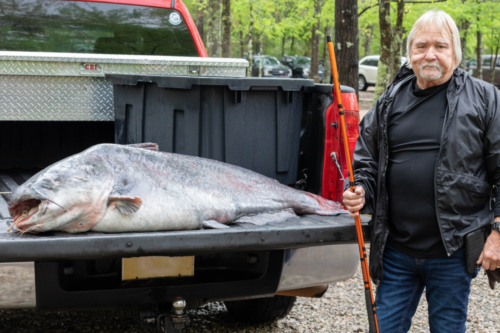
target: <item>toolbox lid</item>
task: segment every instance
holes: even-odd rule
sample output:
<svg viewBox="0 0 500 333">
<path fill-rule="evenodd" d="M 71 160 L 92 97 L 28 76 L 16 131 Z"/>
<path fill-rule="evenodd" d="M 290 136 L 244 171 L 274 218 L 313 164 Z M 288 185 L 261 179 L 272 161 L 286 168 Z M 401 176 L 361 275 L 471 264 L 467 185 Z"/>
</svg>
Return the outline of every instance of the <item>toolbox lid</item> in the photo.
<svg viewBox="0 0 500 333">
<path fill-rule="evenodd" d="M 179 89 L 191 89 L 193 85 L 208 86 L 227 86 L 230 90 L 237 91 L 262 90 L 276 90 L 280 87 L 284 91 L 299 91 L 304 87 L 314 87 L 314 81 L 307 79 L 268 78 L 240 77 L 210 77 L 170 76 L 142 75 L 128 75 L 106 74 L 105 78 L 114 84 L 121 85 L 136 85 L 140 82 L 156 83 L 158 87 L 162 88 Z"/>
</svg>

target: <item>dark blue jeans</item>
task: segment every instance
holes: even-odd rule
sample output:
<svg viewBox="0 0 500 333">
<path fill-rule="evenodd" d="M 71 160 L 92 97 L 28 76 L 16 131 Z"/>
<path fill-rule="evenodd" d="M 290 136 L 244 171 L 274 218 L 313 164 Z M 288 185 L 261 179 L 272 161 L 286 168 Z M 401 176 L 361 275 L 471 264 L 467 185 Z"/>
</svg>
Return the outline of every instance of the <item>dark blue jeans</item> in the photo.
<svg viewBox="0 0 500 333">
<path fill-rule="evenodd" d="M 466 272 L 465 257 L 463 247 L 450 257 L 435 259 L 417 259 L 399 252 L 387 243 L 384 253 L 383 267 L 384 273 L 381 283 L 377 290 L 376 298 L 377 314 L 380 333 L 395 333 L 408 332 L 411 326 L 411 321 L 425 287 L 428 306 L 429 323 L 431 333 L 464 333 L 466 329 L 465 324 L 467 317 L 467 310 L 472 278 L 477 274 L 470 274 Z"/>
</svg>

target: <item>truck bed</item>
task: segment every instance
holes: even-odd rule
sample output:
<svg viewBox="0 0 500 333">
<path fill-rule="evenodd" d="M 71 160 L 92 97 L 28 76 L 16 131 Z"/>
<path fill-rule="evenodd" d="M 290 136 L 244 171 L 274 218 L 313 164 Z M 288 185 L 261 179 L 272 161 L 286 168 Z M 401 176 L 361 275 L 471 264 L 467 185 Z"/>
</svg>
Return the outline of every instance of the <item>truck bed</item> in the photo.
<svg viewBox="0 0 500 333">
<path fill-rule="evenodd" d="M 0 262 L 43 261 L 70 259 L 93 259 L 158 255 L 169 255 L 173 256 L 223 252 L 228 251 L 266 250 L 305 247 L 319 245 L 343 244 L 356 242 L 355 221 L 346 214 L 331 216 L 303 215 L 277 223 L 269 223 L 263 226 L 248 224 L 231 224 L 229 229 L 201 229 L 197 230 L 120 233 L 109 234 L 94 232 L 71 234 L 60 232 L 49 232 L 35 235 L 29 234 L 12 234 L 5 231 L 12 222 L 7 207 L 7 195 L 0 195 Z M 38 170 L 14 170 L 0 171 L 0 192 L 11 192 Z M 368 239 L 368 217 L 363 216 L 365 238 Z"/>
</svg>

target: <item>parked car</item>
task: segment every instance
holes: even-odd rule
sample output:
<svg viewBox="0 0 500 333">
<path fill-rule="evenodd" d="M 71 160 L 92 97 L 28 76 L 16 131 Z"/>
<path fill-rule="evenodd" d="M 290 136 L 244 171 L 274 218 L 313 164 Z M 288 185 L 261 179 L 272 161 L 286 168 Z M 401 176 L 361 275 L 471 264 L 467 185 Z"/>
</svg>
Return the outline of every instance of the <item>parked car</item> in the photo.
<svg viewBox="0 0 500 333">
<path fill-rule="evenodd" d="M 491 71 L 492 67 L 491 66 L 494 59 L 494 55 L 482 55 L 482 79 L 487 82 L 491 82 Z M 477 77 L 477 59 L 472 59 L 466 62 L 466 69 L 472 77 Z M 500 87 L 500 55 L 499 55 L 496 62 L 494 78 L 493 84 L 498 87 Z"/>
<path fill-rule="evenodd" d="M 359 78 L 358 89 L 361 91 L 366 91 L 369 86 L 375 86 L 377 77 L 378 65 L 379 60 L 380 56 L 378 55 L 372 55 L 362 58 L 359 62 Z M 407 57 L 401 57 L 401 66 L 407 61 Z"/>
<path fill-rule="evenodd" d="M 292 77 L 292 71 L 286 66 L 281 63 L 276 57 L 265 55 L 253 55 L 253 63 L 251 69 L 253 77 L 259 77 L 260 61 L 262 61 L 262 77 L 288 77 L 286 78 Z"/>
<path fill-rule="evenodd" d="M 309 77 L 311 62 L 311 57 L 291 56 L 285 54 L 281 59 L 282 63 L 288 66 L 292 69 L 292 74 L 293 78 L 307 78 Z M 319 82 L 323 82 L 324 69 L 324 65 L 320 59 L 319 70 L 318 69 Z"/>
</svg>

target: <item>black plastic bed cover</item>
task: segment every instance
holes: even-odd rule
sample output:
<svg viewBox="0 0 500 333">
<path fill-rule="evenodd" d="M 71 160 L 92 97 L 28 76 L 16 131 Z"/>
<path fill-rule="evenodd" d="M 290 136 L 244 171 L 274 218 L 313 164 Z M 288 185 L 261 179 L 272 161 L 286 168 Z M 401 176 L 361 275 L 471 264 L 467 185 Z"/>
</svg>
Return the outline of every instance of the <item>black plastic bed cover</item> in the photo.
<svg viewBox="0 0 500 333">
<path fill-rule="evenodd" d="M 21 235 L 8 233 L 6 230 L 12 221 L 7 210 L 6 195 L 0 195 L 0 262 L 33 261 L 46 261 L 70 259 L 92 259 L 162 255 L 176 256 L 235 251 L 267 250 L 353 243 L 357 242 L 354 220 L 346 214 L 330 216 L 305 215 L 277 223 L 269 223 L 263 226 L 244 224 L 231 225 L 229 229 L 206 229 L 194 230 L 104 234 L 106 233 L 89 232 L 78 234 L 71 234 L 60 232 L 49 232 L 36 235 L 28 234 Z M 0 192 L 11 191 L 33 174 L 28 172 L 12 172 L 0 171 Z M 365 239 L 369 239 L 367 222 L 370 218 L 363 216 Z"/>
</svg>

